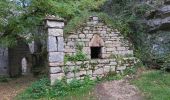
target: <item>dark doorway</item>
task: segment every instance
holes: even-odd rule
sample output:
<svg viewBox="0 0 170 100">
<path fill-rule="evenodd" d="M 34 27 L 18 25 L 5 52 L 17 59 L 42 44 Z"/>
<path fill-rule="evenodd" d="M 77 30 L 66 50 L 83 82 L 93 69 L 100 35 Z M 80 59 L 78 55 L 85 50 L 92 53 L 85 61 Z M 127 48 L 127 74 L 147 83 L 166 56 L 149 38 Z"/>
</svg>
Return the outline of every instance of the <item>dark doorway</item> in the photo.
<svg viewBox="0 0 170 100">
<path fill-rule="evenodd" d="M 91 47 L 91 59 L 97 59 L 101 58 L 101 47 Z"/>
</svg>

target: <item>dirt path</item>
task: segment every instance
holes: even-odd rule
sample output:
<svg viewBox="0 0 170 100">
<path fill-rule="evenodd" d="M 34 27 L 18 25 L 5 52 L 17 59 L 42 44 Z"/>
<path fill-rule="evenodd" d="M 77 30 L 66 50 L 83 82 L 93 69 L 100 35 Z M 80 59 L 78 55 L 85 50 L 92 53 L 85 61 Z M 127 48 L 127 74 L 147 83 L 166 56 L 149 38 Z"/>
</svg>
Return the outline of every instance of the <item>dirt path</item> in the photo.
<svg viewBox="0 0 170 100">
<path fill-rule="evenodd" d="M 17 79 L 13 79 L 8 82 L 4 83 L 0 83 L 0 100 L 13 100 L 14 97 L 19 93 L 20 93 L 29 86 L 32 82 L 36 80 L 36 79 L 30 76 L 24 76 L 22 77 Z"/>
<path fill-rule="evenodd" d="M 96 89 L 95 90 L 95 94 L 97 95 L 97 99 L 100 100 L 143 100 L 143 98 L 140 93 L 138 89 L 134 86 L 130 84 L 129 83 L 128 79 L 121 79 L 123 80 L 118 80 L 107 82 L 102 83 L 97 85 Z M 29 76 L 25 76 L 17 79 L 14 79 L 6 83 L 0 83 L 0 100 L 13 100 L 14 97 L 19 93 L 20 93 L 28 87 L 32 82 L 36 80 L 36 79 Z"/>
<path fill-rule="evenodd" d="M 118 81 L 114 80 L 116 81 L 107 82 L 97 85 L 96 92 L 98 99 L 99 100 L 143 100 L 143 98 L 140 93 L 138 89 L 134 86 L 129 84 L 130 83 L 126 80 L 125 79 L 121 80 L 116 80 Z"/>
</svg>

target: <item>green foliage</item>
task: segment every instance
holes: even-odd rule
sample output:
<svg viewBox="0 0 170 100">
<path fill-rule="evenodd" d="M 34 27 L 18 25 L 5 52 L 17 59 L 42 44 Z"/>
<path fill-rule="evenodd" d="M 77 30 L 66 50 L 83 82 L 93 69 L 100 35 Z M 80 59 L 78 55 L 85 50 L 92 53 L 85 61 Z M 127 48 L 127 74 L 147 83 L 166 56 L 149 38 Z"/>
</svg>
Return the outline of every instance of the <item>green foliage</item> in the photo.
<svg viewBox="0 0 170 100">
<path fill-rule="evenodd" d="M 0 37 L 0 42 L 1 46 L 2 44 L 6 46 L 11 46 L 16 45 L 14 44 L 18 42 L 12 42 L 9 40 L 17 41 L 17 38 L 20 37 L 26 39 L 27 35 L 29 34 L 31 35 L 31 39 L 36 39 L 35 34 L 37 34 L 38 31 L 37 30 L 38 25 L 42 25 L 42 21 L 46 15 L 53 15 L 62 17 L 69 22 L 71 23 L 67 25 L 69 26 L 73 25 L 73 29 L 77 27 L 75 23 L 81 24 L 80 17 L 82 17 L 83 13 L 86 12 L 100 11 L 99 7 L 106 1 L 104 0 L 30 0 L 29 2 L 26 0 L 12 0 L 14 1 L 8 0 L 2 0 L 4 1 L 0 1 L 0 13 L 1 11 L 0 20 L 0 33 L 6 34 L 2 36 L 4 37 Z"/>
<path fill-rule="evenodd" d="M 66 34 L 63 35 L 67 35 L 68 34 L 69 36 L 68 32 L 69 33 L 71 33 L 75 31 L 82 26 L 83 26 L 85 21 L 87 21 L 88 17 L 89 17 L 86 11 L 85 13 L 83 13 L 80 15 L 75 17 L 71 20 L 70 21 L 66 26 L 64 29 L 64 31 Z"/>
<path fill-rule="evenodd" d="M 79 80 L 74 79 L 69 83 L 68 83 L 65 81 L 64 80 L 60 81 L 56 81 L 55 85 L 51 86 L 49 80 L 47 78 L 41 79 L 38 81 L 34 83 L 27 89 L 26 90 L 25 92 L 17 96 L 17 99 L 20 100 L 26 99 L 27 100 L 28 98 L 31 99 L 40 99 L 44 98 L 49 99 L 53 99 L 55 98 L 67 96 L 73 94 L 77 94 L 81 95 L 81 93 L 87 92 L 92 89 L 92 88 L 95 84 L 96 83 L 88 78 L 90 77 L 85 77 L 85 79 L 81 81 Z"/>
<path fill-rule="evenodd" d="M 83 46 L 81 44 L 77 44 L 76 47 L 77 52 L 76 53 L 75 55 L 70 55 L 72 56 L 68 55 L 65 55 L 65 56 L 64 60 L 65 58 L 64 62 L 66 63 L 68 61 L 83 61 L 87 60 L 87 56 L 86 55 L 83 51 L 82 48 L 83 50 Z"/>
<path fill-rule="evenodd" d="M 111 24 L 114 28 L 118 29 L 123 35 L 127 37 L 127 36 L 132 35 L 136 33 L 140 33 L 138 32 L 142 33 L 140 31 L 144 31 L 142 26 L 137 26 L 132 24 L 135 24 L 138 19 L 143 17 L 144 13 L 149 9 L 151 9 L 150 6 L 149 6 L 145 4 L 140 4 L 134 0 L 128 0 L 122 1 L 112 0 L 111 7 L 112 7 L 114 8 L 105 9 L 109 11 L 110 12 L 104 11 L 107 13 L 111 16 L 113 17 L 110 18 L 112 23 Z M 136 32 L 135 27 L 138 27 L 138 30 L 141 30 L 137 32 Z"/>
<path fill-rule="evenodd" d="M 170 70 L 170 55 L 168 53 L 164 58 L 163 56 L 162 62 L 163 64 L 161 66 L 161 71 L 165 73 L 167 71 L 165 70 Z"/>
<path fill-rule="evenodd" d="M 65 59 L 67 59 L 67 61 L 82 61 L 87 60 L 86 56 L 87 55 L 82 52 L 83 51 L 78 51 L 76 54 L 71 56 L 67 55 L 66 54 Z"/>
<path fill-rule="evenodd" d="M 142 76 L 132 82 L 134 84 L 145 94 L 146 98 L 146 100 L 168 100 L 170 97 L 170 75 L 169 73 L 161 74 L 160 71 L 150 71 L 143 73 L 143 75 L 140 75 Z"/>
</svg>

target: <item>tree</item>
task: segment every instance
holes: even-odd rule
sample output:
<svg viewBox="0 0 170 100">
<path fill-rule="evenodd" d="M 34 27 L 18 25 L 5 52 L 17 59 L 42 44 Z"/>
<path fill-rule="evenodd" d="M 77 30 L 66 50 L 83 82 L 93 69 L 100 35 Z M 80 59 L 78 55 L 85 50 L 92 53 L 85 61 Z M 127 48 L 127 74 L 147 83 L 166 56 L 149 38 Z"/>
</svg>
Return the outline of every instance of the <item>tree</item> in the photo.
<svg viewBox="0 0 170 100">
<path fill-rule="evenodd" d="M 2 23 L 0 26 L 0 32 L 4 34 L 4 35 L 0 37 L 0 44 L 2 44 L 8 46 L 12 46 L 16 43 L 17 39 L 18 36 L 23 37 L 24 37 L 29 34 L 32 33 L 32 37 L 34 33 L 35 34 L 36 31 L 35 30 L 37 26 L 38 25 L 42 23 L 42 21 L 46 15 L 52 15 L 59 16 L 65 19 L 68 23 L 78 17 L 81 18 L 81 17 L 84 12 L 89 12 L 87 13 L 94 12 L 99 12 L 100 10 L 100 6 L 107 0 L 2 0 L 4 1 L 0 1 L 0 10 L 2 13 L 0 16 L 0 20 Z"/>
</svg>

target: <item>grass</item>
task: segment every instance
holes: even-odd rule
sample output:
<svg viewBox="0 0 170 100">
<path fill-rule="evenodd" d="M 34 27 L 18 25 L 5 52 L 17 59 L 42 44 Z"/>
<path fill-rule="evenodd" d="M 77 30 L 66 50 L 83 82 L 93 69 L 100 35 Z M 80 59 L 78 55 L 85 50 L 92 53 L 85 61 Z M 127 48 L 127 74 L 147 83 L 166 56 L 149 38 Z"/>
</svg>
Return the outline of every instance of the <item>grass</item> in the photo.
<svg viewBox="0 0 170 100">
<path fill-rule="evenodd" d="M 144 94 L 146 96 L 146 100 L 170 100 L 170 73 L 162 73 L 159 71 L 149 71 L 144 73 L 143 73 L 139 79 L 133 81 L 132 83 L 136 85 Z"/>
</svg>

